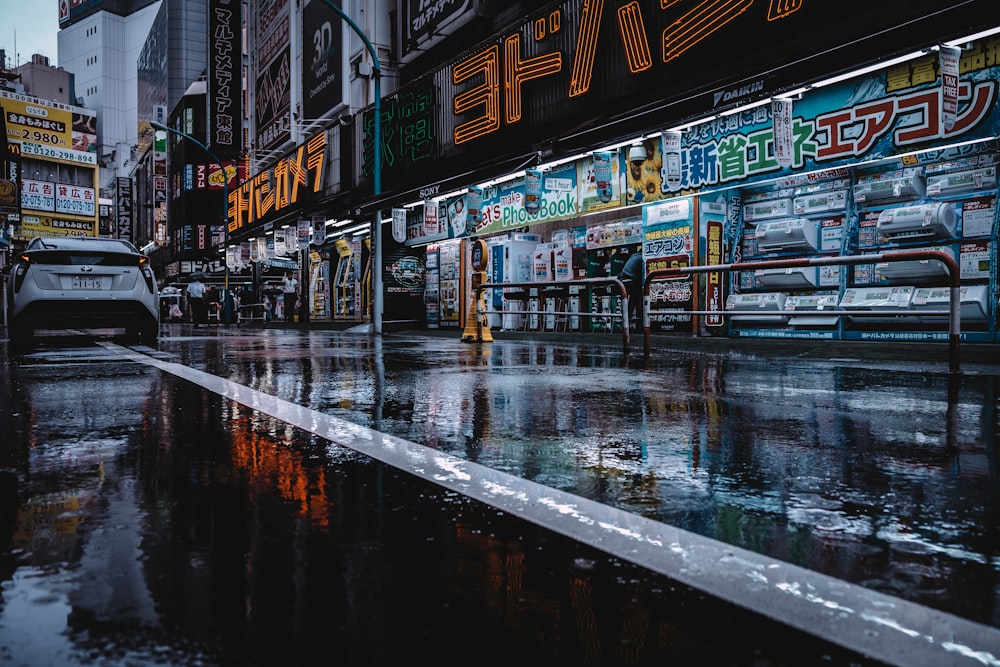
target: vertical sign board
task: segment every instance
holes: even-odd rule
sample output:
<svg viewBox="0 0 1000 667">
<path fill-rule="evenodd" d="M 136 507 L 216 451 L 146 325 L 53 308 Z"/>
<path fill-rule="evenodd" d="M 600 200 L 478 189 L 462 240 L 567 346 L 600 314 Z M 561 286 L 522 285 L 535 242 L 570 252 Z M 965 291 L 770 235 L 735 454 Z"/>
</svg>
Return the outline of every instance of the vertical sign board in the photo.
<svg viewBox="0 0 1000 667">
<path fill-rule="evenodd" d="M 426 316 L 426 306 L 424 302 L 425 272 L 425 253 L 421 250 L 415 250 L 395 241 L 388 225 L 378 225 L 382 228 L 379 242 L 383 244 L 382 282 L 384 291 L 384 309 L 386 313 L 391 313 L 394 320 L 411 320 L 423 324 Z"/>
<path fill-rule="evenodd" d="M 242 113 L 239 101 L 242 90 L 241 81 L 241 0 L 211 0 L 209 4 L 208 28 L 209 54 L 208 62 L 209 142 L 216 154 L 224 158 L 234 158 L 241 150 L 241 135 L 240 128 Z"/>
<path fill-rule="evenodd" d="M 698 210 L 699 248 L 700 252 L 699 263 L 705 266 L 723 265 L 726 251 L 724 233 L 727 210 L 726 202 L 724 197 L 714 200 L 698 197 Z M 712 271 L 699 275 L 701 297 L 700 310 L 723 312 L 725 306 L 725 274 L 721 271 Z M 703 322 L 706 327 L 720 327 L 725 324 L 723 315 L 705 315 Z"/>
<path fill-rule="evenodd" d="M 8 144 L 5 118 L 5 114 L 0 113 L 0 164 L 2 168 L 0 175 L 0 234 L 3 238 L 2 246 L 8 245 L 7 233 L 10 223 L 19 224 L 21 206 L 20 202 L 19 145 L 13 144 Z"/>
<path fill-rule="evenodd" d="M 132 231 L 133 227 L 133 207 L 132 182 L 130 178 L 124 177 L 117 178 L 116 199 L 117 227 L 117 238 L 131 242 L 133 237 Z"/>
<path fill-rule="evenodd" d="M 302 60 L 302 92 L 304 117 L 317 119 L 344 101 L 343 88 L 343 33 L 345 21 L 321 0 L 309 0 L 303 9 L 302 16 L 303 55 Z"/>
<path fill-rule="evenodd" d="M 660 269 L 693 266 L 695 224 L 693 198 L 679 197 L 643 207 L 643 256 L 646 262 L 646 272 Z M 692 316 L 681 312 L 694 310 L 695 298 L 695 286 L 692 273 L 680 277 L 652 281 L 649 288 L 650 320 L 654 328 L 666 331 L 691 331 Z M 680 314 L 670 314 L 673 310 Z"/>
<path fill-rule="evenodd" d="M 941 119 L 941 126 L 944 131 L 950 131 L 954 128 L 958 111 L 959 83 L 961 47 L 942 45 L 939 51 L 939 62 L 942 82 Z"/>
<path fill-rule="evenodd" d="M 252 6 L 256 14 L 253 56 L 255 60 L 254 72 L 256 76 L 253 115 L 256 134 L 255 143 L 259 150 L 268 150 L 290 139 L 291 110 L 290 105 L 291 61 L 290 38 L 290 3 L 285 0 L 261 0 Z"/>
</svg>

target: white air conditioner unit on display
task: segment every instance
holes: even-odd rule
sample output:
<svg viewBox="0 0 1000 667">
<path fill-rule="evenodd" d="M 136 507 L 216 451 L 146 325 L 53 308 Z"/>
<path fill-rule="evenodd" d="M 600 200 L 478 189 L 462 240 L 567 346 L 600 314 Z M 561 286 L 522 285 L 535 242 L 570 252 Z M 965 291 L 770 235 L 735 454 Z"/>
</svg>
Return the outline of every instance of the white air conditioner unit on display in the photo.
<svg viewBox="0 0 1000 667">
<path fill-rule="evenodd" d="M 809 266 L 805 267 L 799 267 L 759 269 L 754 272 L 755 279 L 768 288 L 802 289 L 815 288 L 819 286 L 819 272 L 816 266 Z"/>
<path fill-rule="evenodd" d="M 996 166 L 945 174 L 936 175 L 927 177 L 927 195 L 931 197 L 946 196 L 951 196 L 973 191 L 995 189 L 998 183 Z"/>
<path fill-rule="evenodd" d="M 791 218 L 793 219 L 778 220 L 762 223 L 757 226 L 755 233 L 758 251 L 763 253 L 770 252 L 802 250 L 800 251 L 816 250 L 819 246 L 818 222 L 805 218 Z"/>
<path fill-rule="evenodd" d="M 805 195 L 797 197 L 793 200 L 794 215 L 816 214 L 828 212 L 845 210 L 847 205 L 847 189 L 841 189 L 832 191 Z"/>
<path fill-rule="evenodd" d="M 915 199 L 923 197 L 926 191 L 926 183 L 922 173 L 914 172 L 893 178 L 875 179 L 854 185 L 854 199 L 856 203 L 868 203 L 891 199 Z"/>
<path fill-rule="evenodd" d="M 986 322 L 988 317 L 988 302 L 989 290 L 986 284 L 968 285 L 960 287 L 960 317 L 963 322 Z M 916 312 L 928 310 L 949 310 L 950 304 L 950 288 L 946 287 L 917 288 L 911 301 L 911 308 Z M 939 323 L 948 321 L 948 315 L 926 315 L 919 318 L 923 322 L 934 322 Z"/>
<path fill-rule="evenodd" d="M 876 263 L 875 268 L 880 275 L 887 280 L 894 283 L 914 283 L 921 284 L 932 281 L 936 281 L 949 277 L 948 267 L 941 261 L 936 259 L 919 259 Z M 911 250 L 934 250 L 948 254 L 954 259 L 954 249 L 949 246 L 938 246 L 931 248 L 915 248 Z M 892 254 L 889 251 L 886 255 Z"/>
<path fill-rule="evenodd" d="M 750 222 L 755 223 L 760 221 L 783 217 L 787 217 L 792 215 L 792 208 L 791 199 L 782 199 L 760 202 L 749 203 L 743 206 L 743 217 L 745 222 Z"/>
<path fill-rule="evenodd" d="M 740 313 L 730 316 L 731 320 L 749 323 L 774 324 L 785 324 L 789 318 L 783 311 L 787 295 L 783 293 L 756 293 L 754 294 L 732 294 L 727 297 L 725 310 L 729 312 Z"/>
<path fill-rule="evenodd" d="M 838 321 L 838 315 L 821 315 L 822 311 L 829 309 L 835 310 L 837 306 L 837 294 L 811 294 L 809 295 L 792 295 L 787 298 L 785 304 L 785 310 L 793 313 L 788 320 L 788 326 L 835 326 Z"/>
<path fill-rule="evenodd" d="M 847 315 L 851 321 L 859 323 L 875 323 L 898 322 L 900 315 L 911 315 L 910 302 L 915 290 L 914 286 L 897 286 L 893 287 L 851 288 L 845 290 L 839 305 L 842 311 L 859 310 L 883 311 L 889 314 L 895 314 L 895 317 L 882 317 L 874 315 L 858 316 Z"/>
<path fill-rule="evenodd" d="M 934 203 L 906 206 L 884 210 L 879 215 L 876 228 L 879 235 L 888 241 L 909 240 L 918 240 L 924 238 L 950 238 L 954 236 L 957 222 L 957 216 L 953 205 L 945 202 L 934 202 Z"/>
</svg>

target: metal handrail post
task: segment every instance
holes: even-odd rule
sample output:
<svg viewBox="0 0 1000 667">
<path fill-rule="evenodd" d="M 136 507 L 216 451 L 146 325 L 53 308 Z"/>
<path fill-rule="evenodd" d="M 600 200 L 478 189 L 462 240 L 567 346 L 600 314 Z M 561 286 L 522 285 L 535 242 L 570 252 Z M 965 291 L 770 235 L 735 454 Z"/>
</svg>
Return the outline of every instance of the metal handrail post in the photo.
<svg viewBox="0 0 1000 667">
<path fill-rule="evenodd" d="M 949 275 L 950 298 L 949 319 L 949 369 L 953 374 L 960 371 L 961 305 L 961 278 L 958 264 L 950 254 L 935 250 L 899 250 L 865 255 L 831 256 L 766 260 L 750 262 L 655 269 L 647 273 L 643 284 L 644 302 L 646 306 L 644 319 L 645 333 L 645 353 L 649 354 L 651 343 L 649 308 L 649 285 L 654 280 L 673 278 L 696 273 L 741 271 L 772 268 L 787 268 L 809 266 L 869 264 L 873 263 L 924 260 L 939 260 L 946 268 Z"/>
</svg>

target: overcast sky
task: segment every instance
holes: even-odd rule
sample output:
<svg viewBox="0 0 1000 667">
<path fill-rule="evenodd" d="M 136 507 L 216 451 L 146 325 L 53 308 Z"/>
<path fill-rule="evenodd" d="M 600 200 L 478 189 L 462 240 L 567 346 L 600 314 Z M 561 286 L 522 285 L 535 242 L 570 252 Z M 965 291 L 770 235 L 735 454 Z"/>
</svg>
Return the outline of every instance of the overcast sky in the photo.
<svg viewBox="0 0 1000 667">
<path fill-rule="evenodd" d="M 0 23 L 0 48 L 5 50 L 7 67 L 11 68 L 30 61 L 32 55 L 38 53 L 48 57 L 52 66 L 58 66 L 57 34 L 59 29 L 58 18 L 58 0 L 3 0 L 2 19 Z"/>
</svg>

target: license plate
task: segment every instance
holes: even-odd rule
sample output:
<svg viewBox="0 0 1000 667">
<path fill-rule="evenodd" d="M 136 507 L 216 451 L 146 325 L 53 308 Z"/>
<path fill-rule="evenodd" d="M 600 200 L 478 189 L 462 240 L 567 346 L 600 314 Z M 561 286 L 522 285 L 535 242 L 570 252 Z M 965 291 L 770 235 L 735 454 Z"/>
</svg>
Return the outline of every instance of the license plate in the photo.
<svg viewBox="0 0 1000 667">
<path fill-rule="evenodd" d="M 99 276 L 72 276 L 72 289 L 89 290 L 98 290 L 102 288 L 102 278 Z"/>
</svg>

